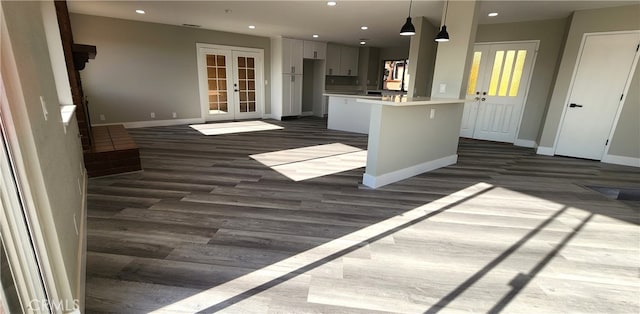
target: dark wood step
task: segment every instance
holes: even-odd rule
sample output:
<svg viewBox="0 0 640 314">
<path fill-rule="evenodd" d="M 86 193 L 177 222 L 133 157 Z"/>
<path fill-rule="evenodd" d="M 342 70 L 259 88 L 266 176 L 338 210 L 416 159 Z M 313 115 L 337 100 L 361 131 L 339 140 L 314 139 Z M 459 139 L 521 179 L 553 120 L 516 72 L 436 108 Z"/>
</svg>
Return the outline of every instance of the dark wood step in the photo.
<svg viewBox="0 0 640 314">
<path fill-rule="evenodd" d="M 92 128 L 93 144 L 89 150 L 85 150 L 84 155 L 85 166 L 89 177 L 94 177 L 142 170 L 138 146 L 122 125 L 112 125 L 110 126 L 101 126 Z"/>
</svg>

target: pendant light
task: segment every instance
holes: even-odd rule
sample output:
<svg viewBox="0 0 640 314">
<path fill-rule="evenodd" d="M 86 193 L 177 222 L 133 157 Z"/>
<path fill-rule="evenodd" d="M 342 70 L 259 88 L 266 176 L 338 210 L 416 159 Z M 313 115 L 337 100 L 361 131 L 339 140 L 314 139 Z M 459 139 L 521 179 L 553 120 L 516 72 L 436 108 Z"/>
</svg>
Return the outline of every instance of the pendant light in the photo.
<svg viewBox="0 0 640 314">
<path fill-rule="evenodd" d="M 449 40 L 449 35 L 447 31 L 446 23 L 446 19 L 448 7 L 448 0 L 445 3 L 444 19 L 443 24 L 440 31 L 437 35 L 435 39 L 436 42 L 448 42 Z"/>
<path fill-rule="evenodd" d="M 406 22 L 402 27 L 400 33 L 400 35 L 405 36 L 410 36 L 415 35 L 415 28 L 411 21 L 410 13 L 411 11 L 412 0 L 410 0 L 409 12 L 409 16 L 407 17 Z"/>
</svg>

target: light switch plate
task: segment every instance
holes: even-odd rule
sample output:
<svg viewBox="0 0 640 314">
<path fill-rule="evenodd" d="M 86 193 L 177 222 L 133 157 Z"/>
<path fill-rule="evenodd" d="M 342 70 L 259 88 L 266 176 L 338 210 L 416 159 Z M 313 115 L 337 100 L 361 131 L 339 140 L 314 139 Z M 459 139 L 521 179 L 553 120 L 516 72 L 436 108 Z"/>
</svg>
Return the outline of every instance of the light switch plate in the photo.
<svg viewBox="0 0 640 314">
<path fill-rule="evenodd" d="M 446 93 L 446 84 L 442 83 L 440 84 L 439 85 L 439 93 Z"/>
<path fill-rule="evenodd" d="M 430 111 L 430 117 L 428 118 L 433 119 L 435 118 L 435 114 L 436 110 L 435 108 L 431 108 Z"/>
</svg>

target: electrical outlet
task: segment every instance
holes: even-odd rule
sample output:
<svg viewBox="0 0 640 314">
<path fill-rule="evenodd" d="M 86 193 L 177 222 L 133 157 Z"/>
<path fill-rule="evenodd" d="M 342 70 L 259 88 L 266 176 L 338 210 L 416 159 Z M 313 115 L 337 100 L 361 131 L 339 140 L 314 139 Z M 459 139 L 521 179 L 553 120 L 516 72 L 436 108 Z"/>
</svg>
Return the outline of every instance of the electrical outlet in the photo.
<svg viewBox="0 0 640 314">
<path fill-rule="evenodd" d="M 151 118 L 155 118 L 156 117 L 155 112 L 151 112 L 150 115 Z"/>
<path fill-rule="evenodd" d="M 432 119 L 436 118 L 435 117 L 436 108 L 435 110 L 435 108 L 431 108 L 430 110 L 430 114 L 429 118 Z"/>
<path fill-rule="evenodd" d="M 46 103 L 43 96 L 40 96 L 40 100 L 43 112 L 45 122 L 46 121 L 48 120 L 48 110 L 46 108 Z"/>
<path fill-rule="evenodd" d="M 172 113 L 172 118 L 177 118 L 177 113 L 175 112 Z"/>
<path fill-rule="evenodd" d="M 100 114 L 99 117 L 99 118 L 101 121 L 105 121 L 106 119 L 105 115 L 104 114 Z"/>
</svg>

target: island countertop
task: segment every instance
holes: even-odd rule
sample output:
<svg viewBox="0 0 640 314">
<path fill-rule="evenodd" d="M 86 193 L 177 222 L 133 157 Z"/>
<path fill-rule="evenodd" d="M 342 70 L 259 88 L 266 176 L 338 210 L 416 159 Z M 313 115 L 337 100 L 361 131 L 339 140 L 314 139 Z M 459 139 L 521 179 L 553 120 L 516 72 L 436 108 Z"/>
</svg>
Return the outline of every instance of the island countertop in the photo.
<svg viewBox="0 0 640 314">
<path fill-rule="evenodd" d="M 323 96 L 333 97 L 354 98 L 358 98 L 370 100 L 379 100 L 383 97 L 379 95 L 367 95 L 361 92 L 355 93 L 351 93 L 331 92 L 326 92 L 322 94 L 324 95 Z"/>
<path fill-rule="evenodd" d="M 457 104 L 466 102 L 464 99 L 442 99 L 426 97 L 411 97 L 404 95 L 391 95 L 389 96 L 367 97 L 357 97 L 356 102 L 376 104 L 391 106 L 411 106 L 426 105 L 449 104 Z"/>
</svg>

